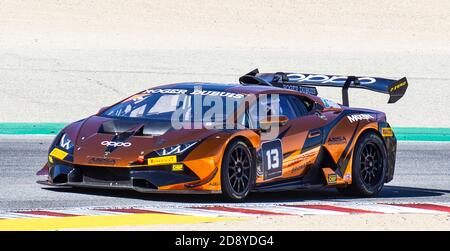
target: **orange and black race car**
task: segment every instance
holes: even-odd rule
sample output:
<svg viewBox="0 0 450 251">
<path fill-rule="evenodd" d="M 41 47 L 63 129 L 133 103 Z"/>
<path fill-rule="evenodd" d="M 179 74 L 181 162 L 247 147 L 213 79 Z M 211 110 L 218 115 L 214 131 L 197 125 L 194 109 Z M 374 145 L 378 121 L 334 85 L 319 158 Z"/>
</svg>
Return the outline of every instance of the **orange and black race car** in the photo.
<svg viewBox="0 0 450 251">
<path fill-rule="evenodd" d="M 333 187 L 344 193 L 360 196 L 373 196 L 379 193 L 384 184 L 393 179 L 396 155 L 396 138 L 383 112 L 349 107 L 348 88 L 359 88 L 389 94 L 389 103 L 394 103 L 403 96 L 408 86 L 406 78 L 395 80 L 381 78 L 292 73 L 260 73 L 257 69 L 239 78 L 240 84 L 192 83 L 179 83 L 155 87 L 136 94 L 111 106 L 103 108 L 95 115 L 68 125 L 56 137 L 49 149 L 48 161 L 38 173 L 46 178 L 37 182 L 45 185 L 135 190 L 141 192 L 200 193 L 220 193 L 235 201 L 242 200 L 251 192 L 260 192 L 323 187 Z M 317 96 L 317 86 L 342 87 L 343 100 L 342 105 Z"/>
</svg>

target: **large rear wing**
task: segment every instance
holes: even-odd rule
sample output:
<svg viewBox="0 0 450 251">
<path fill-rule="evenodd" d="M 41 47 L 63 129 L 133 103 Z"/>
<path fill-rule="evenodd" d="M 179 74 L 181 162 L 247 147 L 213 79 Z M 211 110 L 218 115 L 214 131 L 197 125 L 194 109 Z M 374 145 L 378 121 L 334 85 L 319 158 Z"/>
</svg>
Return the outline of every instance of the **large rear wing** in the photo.
<svg viewBox="0 0 450 251">
<path fill-rule="evenodd" d="M 372 77 L 340 76 L 317 74 L 293 73 L 286 73 L 282 72 L 272 73 L 259 73 L 258 68 L 252 71 L 239 78 L 239 82 L 243 85 L 264 85 L 296 90 L 300 92 L 315 95 L 317 95 L 317 90 L 314 86 L 325 87 L 338 87 L 342 88 L 343 106 L 349 106 L 348 89 L 351 88 L 360 88 L 382 93 L 389 95 L 388 103 L 394 103 L 404 96 L 408 85 L 406 77 L 396 80 L 382 78 Z"/>
</svg>

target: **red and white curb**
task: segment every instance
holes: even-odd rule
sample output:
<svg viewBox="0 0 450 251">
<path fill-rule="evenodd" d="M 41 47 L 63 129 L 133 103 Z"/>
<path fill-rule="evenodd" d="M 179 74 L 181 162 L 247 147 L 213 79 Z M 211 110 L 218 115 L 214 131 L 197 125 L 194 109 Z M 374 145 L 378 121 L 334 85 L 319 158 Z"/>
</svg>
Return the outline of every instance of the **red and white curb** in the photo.
<svg viewBox="0 0 450 251">
<path fill-rule="evenodd" d="M 318 215 L 331 215 L 370 214 L 450 214 L 450 203 L 393 203 L 359 204 L 340 203 L 302 204 L 253 205 L 210 205 L 175 207 L 143 207 L 121 208 L 78 208 L 43 210 L 27 210 L 0 212 L 0 219 L 31 218 L 49 218 L 60 217 L 93 216 L 120 215 L 129 214 L 163 214 L 182 215 L 212 217 L 257 217 L 261 216 Z"/>
</svg>

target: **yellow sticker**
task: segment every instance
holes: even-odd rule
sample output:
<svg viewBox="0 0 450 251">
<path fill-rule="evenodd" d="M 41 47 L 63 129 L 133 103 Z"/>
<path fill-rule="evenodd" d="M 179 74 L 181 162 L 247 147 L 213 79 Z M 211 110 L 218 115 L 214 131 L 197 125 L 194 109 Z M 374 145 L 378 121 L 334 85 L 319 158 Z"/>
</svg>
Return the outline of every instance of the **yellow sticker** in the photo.
<svg viewBox="0 0 450 251">
<path fill-rule="evenodd" d="M 151 166 L 159 165 L 172 164 L 177 162 L 177 156 L 175 155 L 170 155 L 172 156 L 157 157 L 153 158 L 149 158 L 148 161 L 148 165 Z"/>
<path fill-rule="evenodd" d="M 48 159 L 49 163 L 53 164 L 54 162 L 53 161 L 53 157 L 49 156 L 48 155 Z"/>
<path fill-rule="evenodd" d="M 337 182 L 337 175 L 335 174 L 329 174 L 328 177 L 328 182 L 329 184 L 333 184 Z"/>
<path fill-rule="evenodd" d="M 55 148 L 51 151 L 50 156 L 63 160 L 68 154 L 68 153 L 57 148 Z"/>
<path fill-rule="evenodd" d="M 393 133 L 392 128 L 382 128 L 382 136 L 385 137 L 392 137 L 393 135 Z"/>
<path fill-rule="evenodd" d="M 390 92 L 396 91 L 397 90 L 402 87 L 406 85 L 406 82 L 402 82 L 398 84 L 397 85 L 390 88 Z"/>
<path fill-rule="evenodd" d="M 183 164 L 173 164 L 172 167 L 172 171 L 183 171 Z"/>
</svg>

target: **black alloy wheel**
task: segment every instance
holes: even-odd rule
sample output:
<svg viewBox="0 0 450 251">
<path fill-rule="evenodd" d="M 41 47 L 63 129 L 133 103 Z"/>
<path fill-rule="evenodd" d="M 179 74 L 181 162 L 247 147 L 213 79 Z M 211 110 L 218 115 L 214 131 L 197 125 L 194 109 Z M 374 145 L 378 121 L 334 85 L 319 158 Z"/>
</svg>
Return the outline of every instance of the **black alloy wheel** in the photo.
<svg viewBox="0 0 450 251">
<path fill-rule="evenodd" d="M 372 143 L 366 143 L 362 150 L 360 157 L 360 175 L 365 185 L 370 186 L 374 186 L 379 183 L 382 174 L 383 164 L 384 160 L 382 159 L 380 150 L 376 144 Z"/>
<path fill-rule="evenodd" d="M 338 188 L 338 191 L 346 195 L 350 195 L 362 197 L 369 197 L 376 196 L 382 189 L 384 185 L 387 169 L 387 150 L 384 142 L 377 133 L 370 131 L 362 134 L 359 138 L 355 146 L 354 151 L 352 169 L 352 184 L 346 187 Z"/>
<path fill-rule="evenodd" d="M 241 141 L 233 141 L 227 148 L 223 157 L 221 176 L 223 194 L 228 198 L 234 201 L 239 201 L 244 199 L 250 191 L 255 179 L 255 171 L 253 167 L 253 161 L 251 152 L 246 144 Z"/>
</svg>

